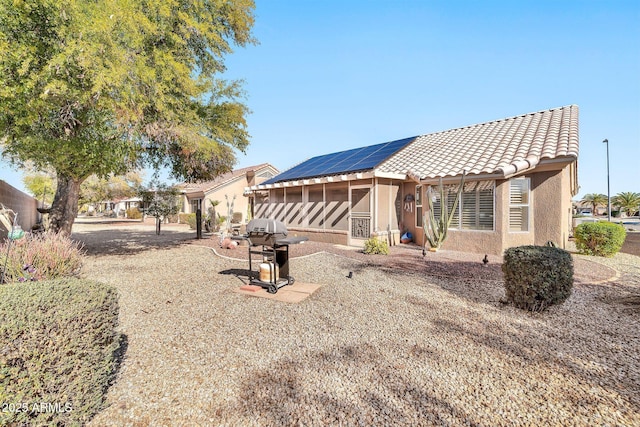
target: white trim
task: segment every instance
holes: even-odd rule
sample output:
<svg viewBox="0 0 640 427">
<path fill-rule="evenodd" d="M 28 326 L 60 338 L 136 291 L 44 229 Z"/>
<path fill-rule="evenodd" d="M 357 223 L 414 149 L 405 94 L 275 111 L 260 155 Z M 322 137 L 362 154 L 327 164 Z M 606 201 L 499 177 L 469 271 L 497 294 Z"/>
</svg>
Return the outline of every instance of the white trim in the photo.
<svg viewBox="0 0 640 427">
<path fill-rule="evenodd" d="M 519 177 L 517 178 L 513 178 L 509 180 L 509 199 L 507 207 L 507 229 L 508 233 L 521 234 L 531 233 L 531 218 L 533 210 L 532 207 L 532 196 L 533 194 L 531 186 L 531 177 Z M 511 207 L 518 208 L 527 208 L 527 230 L 511 230 Z M 521 180 L 527 182 L 527 203 L 511 203 L 511 186 L 514 181 L 519 181 Z"/>
<path fill-rule="evenodd" d="M 377 178 L 387 178 L 394 179 L 403 180 L 407 179 L 407 174 L 397 173 L 378 171 L 380 170 L 374 170 L 373 175 Z"/>
</svg>

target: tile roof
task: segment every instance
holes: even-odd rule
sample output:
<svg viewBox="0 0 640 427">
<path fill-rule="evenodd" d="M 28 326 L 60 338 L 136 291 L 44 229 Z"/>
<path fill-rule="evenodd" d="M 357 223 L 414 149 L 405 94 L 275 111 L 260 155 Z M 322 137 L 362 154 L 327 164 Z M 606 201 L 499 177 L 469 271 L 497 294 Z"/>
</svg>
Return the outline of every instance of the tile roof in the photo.
<svg viewBox="0 0 640 427">
<path fill-rule="evenodd" d="M 268 167 L 273 167 L 268 163 L 264 163 L 259 165 L 236 169 L 230 172 L 220 175 L 213 180 L 196 183 L 183 183 L 178 187 L 188 194 L 202 192 L 206 192 L 221 185 L 239 177 L 244 176 L 247 172 L 256 171 Z"/>
<path fill-rule="evenodd" d="M 419 136 L 415 141 L 376 167 L 379 172 L 408 174 L 421 179 L 428 179 L 461 175 L 465 169 L 468 174 L 498 174 L 508 177 L 536 166 L 541 160 L 560 158 L 578 158 L 578 106 L 571 105 L 436 133 Z"/>
</svg>

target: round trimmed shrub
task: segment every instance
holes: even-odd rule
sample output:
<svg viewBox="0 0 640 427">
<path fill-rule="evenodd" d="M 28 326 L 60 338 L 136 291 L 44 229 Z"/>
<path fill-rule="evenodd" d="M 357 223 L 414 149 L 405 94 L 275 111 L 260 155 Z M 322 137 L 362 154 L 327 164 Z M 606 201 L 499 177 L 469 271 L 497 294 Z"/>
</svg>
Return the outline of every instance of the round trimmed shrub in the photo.
<svg viewBox="0 0 640 427">
<path fill-rule="evenodd" d="M 548 246 L 530 246 L 511 247 L 505 251 L 502 269 L 504 276 L 506 300 L 517 307 L 531 311 L 542 311 L 554 304 L 562 303 L 571 295 L 573 283 L 573 262 L 570 253 L 560 248 Z"/>
<path fill-rule="evenodd" d="M 591 222 L 578 225 L 575 230 L 574 234 L 578 251 L 582 254 L 610 257 L 616 254 L 621 248 L 626 237 L 626 231 L 622 225 L 609 222 Z"/>
</svg>

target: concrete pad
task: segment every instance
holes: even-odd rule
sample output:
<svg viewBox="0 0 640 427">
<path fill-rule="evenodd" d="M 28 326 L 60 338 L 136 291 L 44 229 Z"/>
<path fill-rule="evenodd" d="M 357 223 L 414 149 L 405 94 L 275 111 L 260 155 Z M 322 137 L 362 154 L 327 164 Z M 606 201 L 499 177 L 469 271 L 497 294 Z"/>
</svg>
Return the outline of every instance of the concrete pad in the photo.
<svg viewBox="0 0 640 427">
<path fill-rule="evenodd" d="M 262 287 L 255 285 L 244 285 L 240 287 L 240 290 L 251 292 L 257 292 L 263 289 L 262 288 Z"/>
<path fill-rule="evenodd" d="M 343 245 L 339 244 L 334 244 L 333 246 L 338 249 L 345 250 L 353 251 L 357 251 L 362 250 L 362 247 L 350 246 Z"/>
<path fill-rule="evenodd" d="M 294 282 L 294 284 L 281 287 L 276 294 L 271 294 L 267 292 L 267 290 L 255 285 L 245 285 L 233 291 L 242 294 L 264 298 L 282 302 L 293 303 L 298 303 L 306 299 L 318 289 L 322 286 L 321 285 L 315 284 Z M 246 288 L 251 287 L 251 290 Z"/>
</svg>

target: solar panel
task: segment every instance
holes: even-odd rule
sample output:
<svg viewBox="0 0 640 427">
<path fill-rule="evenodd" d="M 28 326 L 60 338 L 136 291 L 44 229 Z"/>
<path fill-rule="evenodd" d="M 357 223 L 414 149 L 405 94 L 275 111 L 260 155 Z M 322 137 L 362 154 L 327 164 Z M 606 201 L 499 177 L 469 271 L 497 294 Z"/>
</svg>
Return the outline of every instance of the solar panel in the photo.
<svg viewBox="0 0 640 427">
<path fill-rule="evenodd" d="M 373 169 L 385 160 L 413 141 L 417 137 L 412 137 L 399 140 L 328 154 L 314 157 L 264 182 L 266 184 L 324 176 L 356 172 Z"/>
</svg>

